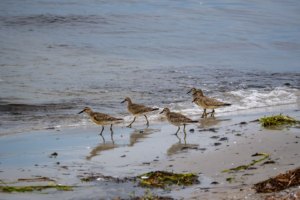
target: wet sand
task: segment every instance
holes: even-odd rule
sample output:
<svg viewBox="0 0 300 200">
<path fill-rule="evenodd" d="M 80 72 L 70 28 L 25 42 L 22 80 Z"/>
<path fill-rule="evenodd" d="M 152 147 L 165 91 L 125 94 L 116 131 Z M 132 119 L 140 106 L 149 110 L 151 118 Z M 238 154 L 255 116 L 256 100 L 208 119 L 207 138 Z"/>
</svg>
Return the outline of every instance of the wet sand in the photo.
<svg viewBox="0 0 300 200">
<path fill-rule="evenodd" d="M 1 199 L 84 199 L 101 198 L 110 199 L 119 197 L 124 198 L 129 198 L 129 194 L 134 190 L 138 197 L 144 194 L 145 188 L 134 187 L 136 183 L 116 183 L 99 180 L 91 182 L 81 182 L 81 178 L 93 174 L 101 174 L 121 178 L 134 176 L 155 170 L 166 170 L 176 172 L 189 172 L 198 173 L 201 184 L 177 190 L 174 187 L 172 191 L 152 190 L 152 194 L 188 199 L 233 199 L 238 198 L 259 199 L 261 195 L 250 189 L 253 184 L 286 171 L 299 167 L 300 158 L 300 130 L 294 127 L 281 130 L 272 130 L 261 128 L 257 122 L 250 122 L 262 116 L 283 113 L 300 120 L 299 106 L 298 109 L 288 110 L 281 108 L 277 111 L 267 112 L 261 108 L 259 112 L 250 114 L 236 113 L 235 115 L 221 116 L 216 115 L 216 119 L 201 119 L 199 126 L 191 125 L 187 127 L 187 137 L 185 138 L 181 128 L 177 138 L 174 134 L 178 128 L 165 122 L 151 123 L 149 127 L 139 124 L 133 124 L 133 128 L 126 128 L 124 124 L 114 125 L 114 133 L 112 138 L 108 127 L 104 127 L 103 138 L 99 134 L 102 126 L 93 126 L 59 129 L 53 129 L 1 136 L 0 145 L 0 179 L 9 184 L 18 186 L 25 185 L 47 185 L 50 181 L 30 182 L 18 182 L 18 179 L 48 177 L 52 179 L 58 184 L 77 186 L 72 192 L 51 190 L 46 194 L 27 193 L 23 194 L 13 194 L 1 193 Z M 253 170 L 242 170 L 236 173 L 227 172 L 221 173 L 222 170 L 249 164 L 253 161 L 263 157 L 250 157 L 256 153 L 270 153 L 270 159 L 276 163 L 261 165 L 264 161 L 255 164 Z M 232 184 L 225 180 L 229 177 L 236 177 Z M 54 152 L 58 153 L 57 157 L 49 156 Z M 210 184 L 215 181 L 219 184 Z M 244 121 L 247 124 L 239 124 Z"/>
</svg>

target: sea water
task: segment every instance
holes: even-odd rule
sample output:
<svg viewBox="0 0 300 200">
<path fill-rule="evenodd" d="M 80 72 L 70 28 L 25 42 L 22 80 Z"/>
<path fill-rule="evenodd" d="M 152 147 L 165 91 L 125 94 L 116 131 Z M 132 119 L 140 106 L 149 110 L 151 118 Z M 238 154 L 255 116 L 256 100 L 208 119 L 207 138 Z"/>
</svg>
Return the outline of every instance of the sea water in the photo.
<svg viewBox="0 0 300 200">
<path fill-rule="evenodd" d="M 300 87 L 300 2 L 296 0 L 283 1 L 273 0 L 260 1 L 196 0 L 185 1 L 173 0 L 126 0 L 118 1 L 88 0 L 84 1 L 74 0 L 1 0 L 0 6 L 0 134 L 21 132 L 52 127 L 84 126 L 94 124 L 87 115 L 76 114 L 88 105 L 92 110 L 124 118 L 127 123 L 133 118 L 128 112 L 125 104 L 119 104 L 128 96 L 133 102 L 160 108 L 169 107 L 171 111 L 180 112 L 194 119 L 201 115 L 202 110 L 191 102 L 192 98 L 187 92 L 193 87 L 202 89 L 205 95 L 233 105 L 217 110 L 217 114 L 224 115 L 240 110 L 249 111 L 258 108 L 274 107 L 280 105 L 299 105 Z M 155 121 L 162 117 L 155 111 L 148 119 Z M 145 119 L 139 117 L 137 121 Z"/>
</svg>

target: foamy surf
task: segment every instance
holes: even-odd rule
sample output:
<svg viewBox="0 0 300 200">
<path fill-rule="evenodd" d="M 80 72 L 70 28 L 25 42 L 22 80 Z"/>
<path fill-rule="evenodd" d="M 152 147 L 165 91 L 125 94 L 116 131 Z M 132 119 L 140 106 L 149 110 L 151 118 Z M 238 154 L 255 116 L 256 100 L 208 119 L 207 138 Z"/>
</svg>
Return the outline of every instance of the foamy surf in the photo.
<svg viewBox="0 0 300 200">
<path fill-rule="evenodd" d="M 228 113 L 238 111 L 246 110 L 250 110 L 258 108 L 264 108 L 283 105 L 294 104 L 299 102 L 300 96 L 300 92 L 298 89 L 294 89 L 283 87 L 278 87 L 273 89 L 246 90 L 240 90 L 223 93 L 223 94 L 216 97 L 211 97 L 224 102 L 232 104 L 231 106 L 216 109 L 216 116 L 221 116 Z M 191 102 L 193 101 L 191 97 L 187 102 L 177 103 L 172 103 L 166 106 L 173 112 L 179 112 L 187 116 L 191 117 L 202 114 L 203 109 Z M 162 117 L 159 115 L 152 115 L 152 119 L 159 119 Z M 164 107 L 159 107 L 162 109 Z"/>
<path fill-rule="evenodd" d="M 288 109 L 289 105 L 298 104 L 300 97 L 300 90 L 286 87 L 277 87 L 272 89 L 243 90 L 239 90 L 222 93 L 216 96 L 209 96 L 224 102 L 232 104 L 231 106 L 216 109 L 215 117 L 234 114 L 239 111 L 246 113 L 261 112 L 261 108 L 267 110 L 273 107 L 284 105 L 283 109 Z M 68 114 L 64 113 L 56 114 L 58 113 L 49 113 L 43 116 L 41 112 L 37 116 L 25 115 L 18 115 L 10 117 L 8 116 L 2 118 L 2 127 L 0 134 L 7 134 L 32 131 L 35 130 L 42 130 L 50 128 L 58 129 L 63 128 L 83 126 L 99 126 L 92 122 L 92 121 L 87 114 L 79 115 L 77 114 L 77 110 L 71 109 Z M 154 110 L 151 114 L 147 115 L 150 125 L 156 123 L 165 119 L 165 116 L 158 113 L 166 107 L 168 107 L 173 112 L 178 112 L 183 114 L 192 119 L 197 119 L 202 114 L 203 109 L 193 103 L 191 95 L 187 95 L 185 100 L 183 102 L 166 104 L 158 104 L 151 106 L 159 108 L 158 112 Z M 111 114 L 116 117 L 122 117 L 124 120 L 119 123 L 119 125 L 125 126 L 132 122 L 134 116 L 129 114 L 125 107 L 116 106 L 115 108 L 111 108 L 115 114 Z M 144 116 L 138 116 L 133 125 L 141 125 L 146 124 L 146 120 Z M 22 123 L 15 125 L 15 120 L 18 120 L 18 118 L 22 119 Z"/>
</svg>

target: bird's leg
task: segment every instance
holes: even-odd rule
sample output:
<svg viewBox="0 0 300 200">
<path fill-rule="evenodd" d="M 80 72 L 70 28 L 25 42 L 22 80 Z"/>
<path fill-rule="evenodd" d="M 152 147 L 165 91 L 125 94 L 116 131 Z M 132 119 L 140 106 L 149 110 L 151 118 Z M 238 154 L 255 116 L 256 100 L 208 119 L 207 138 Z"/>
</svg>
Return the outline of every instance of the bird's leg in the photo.
<svg viewBox="0 0 300 200">
<path fill-rule="evenodd" d="M 101 134 L 101 136 L 103 139 L 103 143 L 105 143 L 105 140 L 103 136 Z"/>
<path fill-rule="evenodd" d="M 102 130 L 100 134 L 102 137 L 102 133 L 104 129 L 104 126 L 102 124 Z"/>
<path fill-rule="evenodd" d="M 204 114 L 206 117 L 206 109 L 204 109 L 203 113 L 201 118 L 204 118 Z"/>
<path fill-rule="evenodd" d="M 187 133 L 186 135 L 185 127 L 186 125 L 184 123 L 184 130 L 183 130 L 185 135 L 184 140 L 186 145 L 186 139 Z"/>
<path fill-rule="evenodd" d="M 144 115 L 147 121 L 147 124 L 145 125 L 149 126 L 149 122 L 146 115 Z"/>
<path fill-rule="evenodd" d="M 205 118 L 207 118 L 207 115 L 210 114 L 214 112 L 214 109 L 213 112 L 206 112 L 206 108 L 205 110 Z"/>
<path fill-rule="evenodd" d="M 110 129 L 112 132 L 112 128 L 113 124 L 112 123 Z"/>
<path fill-rule="evenodd" d="M 177 134 L 174 135 L 179 139 L 179 143 L 181 143 L 181 139 L 179 138 Z"/>
<path fill-rule="evenodd" d="M 114 143 L 113 136 L 114 133 L 111 129 L 111 138 L 113 143 Z"/>
<path fill-rule="evenodd" d="M 126 126 L 130 128 L 131 128 L 131 125 L 132 125 L 136 118 L 135 116 L 134 119 L 130 124 L 130 125 Z"/>
<path fill-rule="evenodd" d="M 214 112 L 215 114 L 214 108 L 213 111 L 211 113 L 211 117 L 214 117 Z"/>
<path fill-rule="evenodd" d="M 178 135 L 177 134 L 180 129 L 180 126 L 178 126 L 178 130 L 177 131 L 174 135 Z"/>
</svg>

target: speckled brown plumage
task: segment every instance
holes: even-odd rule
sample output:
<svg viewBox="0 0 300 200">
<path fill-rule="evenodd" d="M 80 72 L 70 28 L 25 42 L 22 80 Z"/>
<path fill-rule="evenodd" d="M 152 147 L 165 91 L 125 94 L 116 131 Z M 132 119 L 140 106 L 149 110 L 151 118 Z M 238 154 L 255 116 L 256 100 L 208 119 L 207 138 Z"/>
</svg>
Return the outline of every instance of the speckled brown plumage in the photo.
<svg viewBox="0 0 300 200">
<path fill-rule="evenodd" d="M 200 121 L 195 121 L 179 113 L 171 112 L 170 112 L 169 108 L 164 108 L 164 110 L 159 114 L 163 114 L 164 113 L 166 115 L 167 121 L 173 125 L 178 126 L 179 129 L 178 130 L 175 135 L 177 135 L 177 134 L 179 130 L 181 125 L 184 125 L 184 133 L 186 134 L 185 130 L 185 126 L 191 124 L 197 123 Z"/>
<path fill-rule="evenodd" d="M 137 116 L 144 115 L 147 121 L 147 127 L 149 124 L 149 122 L 147 118 L 146 114 L 148 114 L 153 111 L 158 110 L 158 108 L 153 108 L 145 106 L 141 104 L 136 104 L 132 103 L 131 99 L 128 96 L 122 103 L 126 102 L 127 104 L 127 108 L 130 113 L 135 116 L 134 119 L 128 127 L 131 127 L 132 124 L 135 120 Z"/>
<path fill-rule="evenodd" d="M 203 117 L 210 113 L 206 113 L 206 109 L 213 109 L 212 113 L 211 111 L 211 116 L 214 116 L 214 109 L 223 107 L 228 106 L 232 105 L 231 104 L 225 103 L 215 99 L 208 97 L 204 96 L 202 91 L 201 89 L 195 90 L 197 89 L 193 88 L 189 91 L 191 92 L 195 92 L 193 94 L 193 102 L 197 105 L 205 109 L 204 110 L 202 117 Z"/>
<path fill-rule="evenodd" d="M 103 125 L 107 124 L 111 124 L 111 126 L 110 130 L 112 131 L 112 126 L 114 122 L 119 121 L 124 119 L 112 117 L 107 114 L 102 113 L 94 112 L 88 107 L 85 107 L 82 111 L 77 114 L 79 114 L 83 112 L 86 112 L 90 117 L 94 123 L 102 125 L 102 130 L 100 134 L 101 136 L 104 129 L 104 127 Z"/>
</svg>

